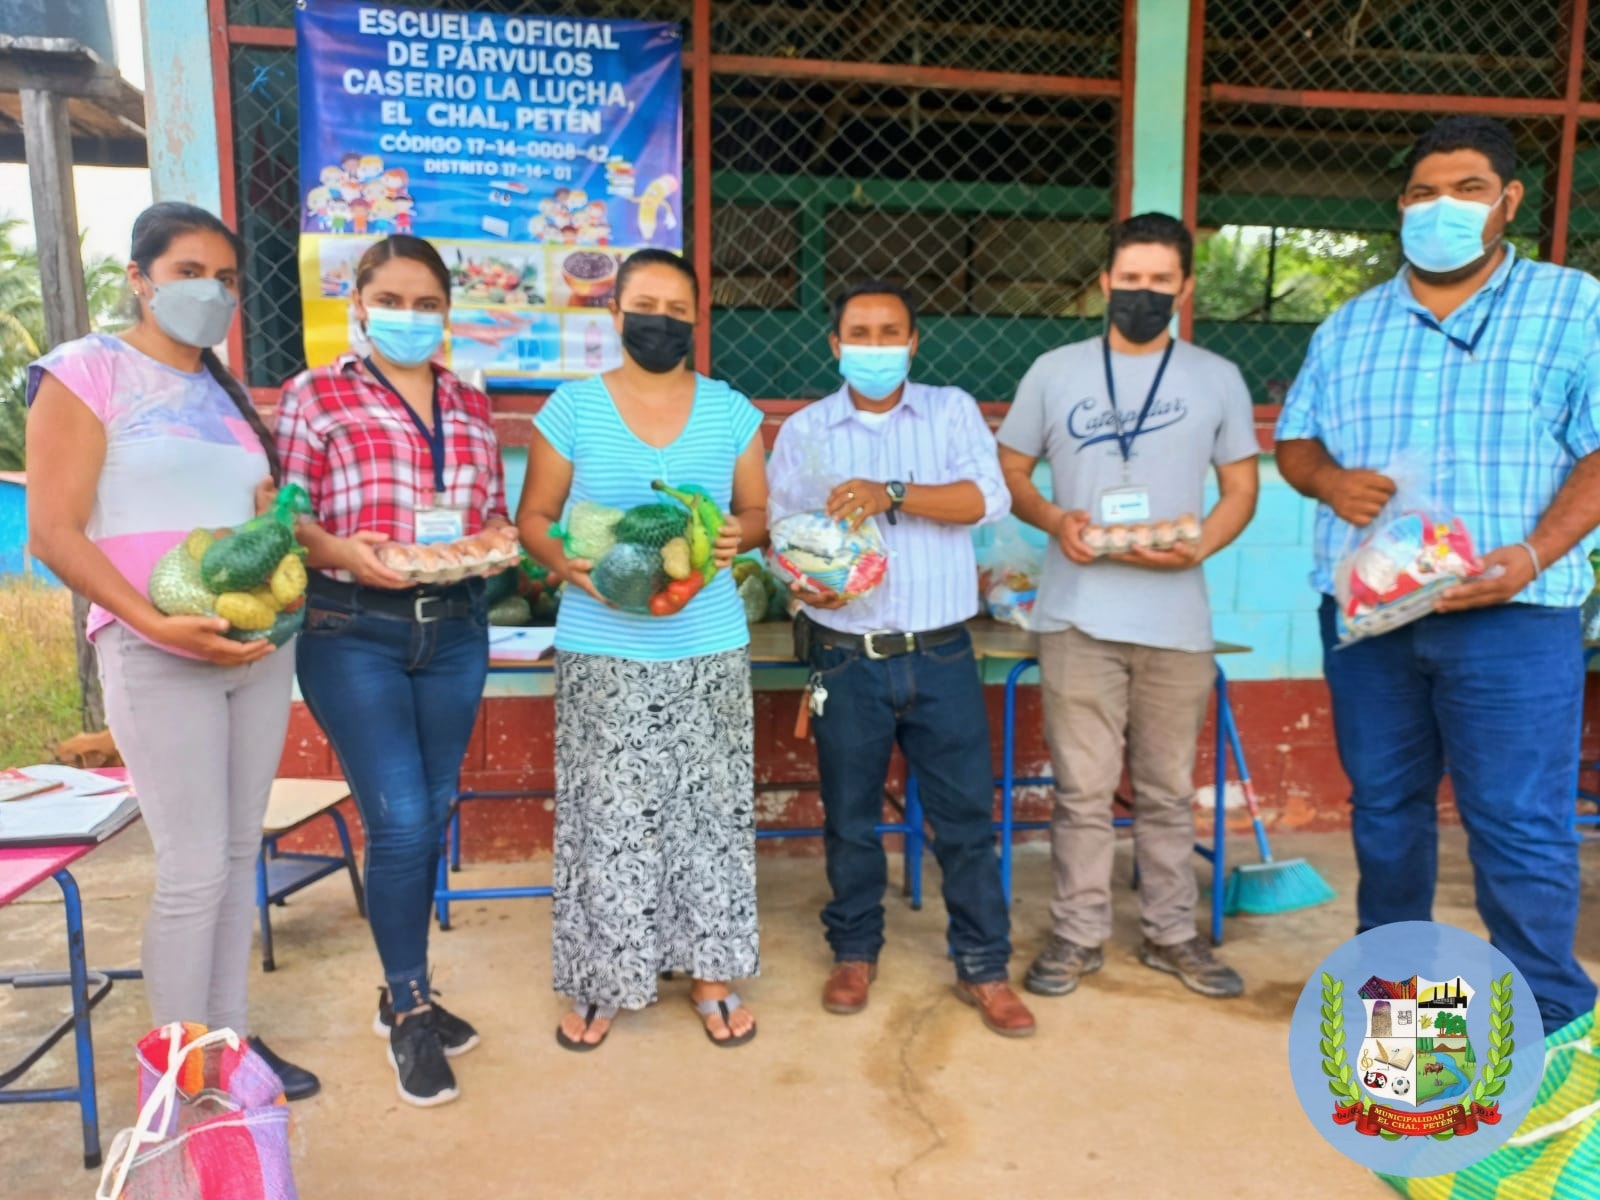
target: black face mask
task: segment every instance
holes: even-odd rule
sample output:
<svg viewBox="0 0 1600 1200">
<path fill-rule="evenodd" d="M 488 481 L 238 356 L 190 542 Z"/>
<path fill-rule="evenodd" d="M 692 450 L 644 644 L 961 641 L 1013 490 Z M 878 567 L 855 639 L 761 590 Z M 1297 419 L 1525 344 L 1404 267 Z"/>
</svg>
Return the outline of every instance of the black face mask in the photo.
<svg viewBox="0 0 1600 1200">
<path fill-rule="evenodd" d="M 1112 325 L 1129 341 L 1136 344 L 1149 343 L 1169 327 L 1176 297 L 1172 294 L 1150 290 L 1112 289 L 1108 303 L 1107 314 Z"/>
<path fill-rule="evenodd" d="M 664 314 L 623 313 L 622 344 L 630 357 L 643 369 L 652 373 L 661 374 L 674 370 L 685 360 L 693 347 L 694 326 L 690 323 Z"/>
</svg>

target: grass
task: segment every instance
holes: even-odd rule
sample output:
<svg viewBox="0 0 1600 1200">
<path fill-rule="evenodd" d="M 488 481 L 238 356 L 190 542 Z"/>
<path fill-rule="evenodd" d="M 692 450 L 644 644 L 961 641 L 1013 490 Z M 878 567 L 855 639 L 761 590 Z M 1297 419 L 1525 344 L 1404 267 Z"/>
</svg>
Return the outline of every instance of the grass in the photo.
<svg viewBox="0 0 1600 1200">
<path fill-rule="evenodd" d="M 45 586 L 29 579 L 14 577 L 0 580 L 0 684 L 0 768 L 50 761 L 49 745 L 80 731 L 79 695 L 71 598 L 67 589 Z"/>
</svg>

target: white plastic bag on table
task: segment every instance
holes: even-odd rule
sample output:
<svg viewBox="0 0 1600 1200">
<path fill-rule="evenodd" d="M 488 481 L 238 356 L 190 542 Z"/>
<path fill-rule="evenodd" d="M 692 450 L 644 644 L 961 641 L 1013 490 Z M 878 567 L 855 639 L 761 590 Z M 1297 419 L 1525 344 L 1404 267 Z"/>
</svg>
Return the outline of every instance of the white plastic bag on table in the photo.
<svg viewBox="0 0 1600 1200">
<path fill-rule="evenodd" d="M 868 593 L 882 582 L 889 567 L 889 555 L 876 519 L 868 518 L 859 529 L 851 530 L 845 521 L 829 519 L 825 512 L 828 496 L 845 478 L 820 444 L 808 443 L 800 449 L 801 469 L 775 481 L 769 498 L 770 568 L 779 582 L 826 595 L 838 595 L 852 600 Z"/>
<path fill-rule="evenodd" d="M 1033 618 L 1043 566 L 1043 550 L 1032 545 L 1025 539 L 1014 518 L 1009 518 L 996 527 L 993 539 L 984 554 L 980 574 L 983 604 L 993 619 L 1015 625 L 1025 630 L 1034 629 Z"/>
<path fill-rule="evenodd" d="M 1403 454 L 1381 472 L 1396 483 L 1396 493 L 1368 528 L 1356 531 L 1336 566 L 1334 575 L 1338 637 L 1341 644 L 1390 632 L 1434 612 L 1438 592 L 1481 573 L 1483 569 L 1469 532 L 1459 518 L 1434 498 L 1429 466 L 1416 456 Z"/>
</svg>

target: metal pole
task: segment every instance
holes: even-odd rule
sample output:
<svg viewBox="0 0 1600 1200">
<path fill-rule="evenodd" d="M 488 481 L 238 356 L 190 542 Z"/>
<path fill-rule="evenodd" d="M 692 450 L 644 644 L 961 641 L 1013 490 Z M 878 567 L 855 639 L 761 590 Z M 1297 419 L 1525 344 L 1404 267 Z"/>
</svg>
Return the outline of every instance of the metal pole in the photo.
<svg viewBox="0 0 1600 1200">
<path fill-rule="evenodd" d="M 51 91 L 27 88 L 21 90 L 25 158 L 28 166 L 48 348 L 87 335 L 90 326 L 72 174 L 72 156 L 67 97 Z M 89 604 L 75 593 L 73 600 L 82 729 L 89 733 L 104 729 L 106 724 L 94 649 L 85 636 Z"/>
</svg>

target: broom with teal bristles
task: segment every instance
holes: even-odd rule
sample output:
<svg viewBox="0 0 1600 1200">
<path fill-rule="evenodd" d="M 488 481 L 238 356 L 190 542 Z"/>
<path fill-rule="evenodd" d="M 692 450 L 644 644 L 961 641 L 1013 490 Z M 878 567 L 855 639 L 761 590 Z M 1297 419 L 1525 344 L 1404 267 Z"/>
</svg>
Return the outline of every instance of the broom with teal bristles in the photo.
<svg viewBox="0 0 1600 1200">
<path fill-rule="evenodd" d="M 1239 735 L 1230 711 L 1224 706 L 1217 719 L 1223 721 L 1253 826 L 1262 862 L 1235 867 L 1227 882 L 1224 900 L 1224 912 L 1228 915 L 1246 914 L 1265 915 L 1290 912 L 1328 902 L 1337 894 L 1305 859 L 1275 860 L 1270 848 L 1245 760 Z"/>
</svg>

